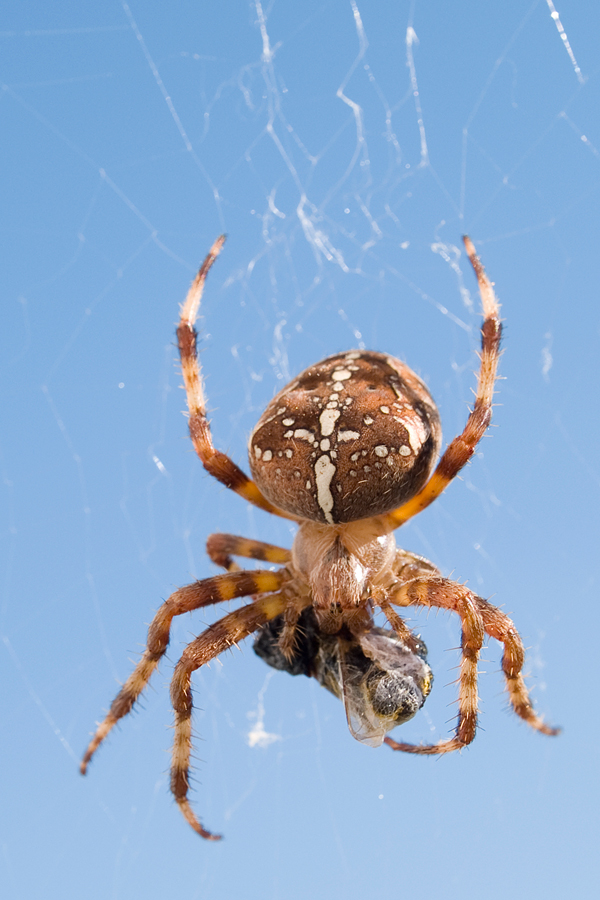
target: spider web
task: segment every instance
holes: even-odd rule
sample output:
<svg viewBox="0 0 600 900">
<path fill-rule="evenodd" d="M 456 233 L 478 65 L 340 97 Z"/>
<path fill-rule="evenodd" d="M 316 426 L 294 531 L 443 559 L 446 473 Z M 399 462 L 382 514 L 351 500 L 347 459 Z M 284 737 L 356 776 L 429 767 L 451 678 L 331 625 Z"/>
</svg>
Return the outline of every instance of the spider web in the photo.
<svg viewBox="0 0 600 900">
<path fill-rule="evenodd" d="M 0 442 L 3 502 L 1 658 L 4 678 L 2 882 L 11 896 L 133 897 L 180 893 L 203 898 L 381 894 L 462 897 L 495 871 L 485 896 L 503 897 L 516 876 L 526 896 L 563 897 L 566 883 L 585 887 L 592 878 L 588 839 L 595 801 L 588 782 L 596 725 L 587 721 L 595 672 L 579 671 L 593 657 L 597 583 L 598 425 L 589 411 L 599 372 L 596 259 L 600 171 L 596 52 L 600 28 L 596 8 L 510 0 L 502 5 L 365 2 L 227 3 L 18 5 L 3 25 L 5 147 L 3 389 L 5 427 Z M 246 436 L 269 399 L 294 373 L 325 356 L 354 346 L 386 351 L 405 359 L 427 382 L 440 407 L 446 441 L 462 429 L 475 383 L 480 305 L 459 235 L 470 233 L 498 290 L 507 326 L 494 428 L 465 473 L 432 508 L 402 530 L 401 542 L 512 614 L 528 646 L 527 671 L 536 705 L 567 730 L 555 743 L 533 734 L 507 713 L 499 667 L 501 648 L 491 641 L 482 661 L 482 731 L 470 752 L 435 762 L 368 750 L 350 739 L 340 703 L 306 679 L 270 672 L 245 643 L 195 678 L 196 782 L 193 800 L 205 823 L 228 838 L 220 847 L 202 845 L 186 830 L 168 796 L 169 678 L 183 645 L 224 609 L 175 621 L 169 655 L 138 711 L 112 735 L 83 781 L 75 768 L 88 736 L 142 648 L 146 623 L 175 586 L 214 573 L 203 552 L 207 534 L 222 530 L 290 546 L 293 529 L 249 507 L 206 477 L 188 442 L 172 336 L 178 306 L 209 244 L 224 230 L 229 240 L 209 279 L 202 307 L 202 356 L 216 444 L 244 466 Z M 437 741 L 452 728 L 459 631 L 450 616 L 414 615 L 411 622 L 429 645 L 435 690 L 401 739 Z M 576 773 L 561 758 L 584 720 L 590 748 L 579 746 Z M 473 851 L 468 872 L 455 864 L 466 855 L 458 824 L 467 822 Z M 579 615 L 564 622 L 563 598 L 576 595 Z M 403 861 L 400 877 L 387 875 L 399 852 Z M 513 867 L 498 872 L 500 855 Z"/>
</svg>

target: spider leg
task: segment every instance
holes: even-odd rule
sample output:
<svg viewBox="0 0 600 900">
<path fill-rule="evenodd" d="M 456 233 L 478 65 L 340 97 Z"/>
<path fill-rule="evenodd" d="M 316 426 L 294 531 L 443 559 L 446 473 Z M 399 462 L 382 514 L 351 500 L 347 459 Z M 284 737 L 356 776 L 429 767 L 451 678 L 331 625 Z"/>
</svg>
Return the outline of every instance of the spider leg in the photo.
<svg viewBox="0 0 600 900">
<path fill-rule="evenodd" d="M 476 597 L 476 602 L 482 617 L 486 633 L 500 642 L 504 645 L 504 652 L 502 660 L 502 668 L 505 676 L 509 698 L 515 713 L 535 729 L 545 734 L 553 736 L 559 734 L 562 729 L 547 725 L 535 712 L 522 675 L 525 653 L 521 638 L 511 619 L 494 606 L 481 598 Z"/>
<path fill-rule="evenodd" d="M 212 534 L 207 541 L 207 552 L 212 561 L 230 571 L 239 571 L 239 566 L 232 560 L 232 554 L 240 556 L 284 565 L 291 562 L 292 554 L 290 550 L 263 542 L 228 534 Z M 303 608 L 296 603 L 290 602 L 284 613 L 284 622 L 279 641 L 281 651 L 289 658 L 294 654 L 296 643 L 296 635 L 297 623 Z"/>
<path fill-rule="evenodd" d="M 89 763 L 98 748 L 118 721 L 130 712 L 137 699 L 148 683 L 153 672 L 166 650 L 169 642 L 171 621 L 176 616 L 206 606 L 240 597 L 277 590 L 287 575 L 284 570 L 277 572 L 257 570 L 215 576 L 183 587 L 176 591 L 165 601 L 156 614 L 149 628 L 146 648 L 139 662 L 111 704 L 109 712 L 98 727 L 83 757 L 80 767 L 81 774 L 85 774 Z"/>
<path fill-rule="evenodd" d="M 484 639 L 484 621 L 474 595 L 464 586 L 440 577 L 411 581 L 394 590 L 391 599 L 394 604 L 402 606 L 413 605 L 435 606 L 455 611 L 461 617 L 462 631 L 461 645 L 462 655 L 459 678 L 458 720 L 454 737 L 433 745 L 415 745 L 397 742 L 390 738 L 383 739 L 392 749 L 419 754 L 442 754 L 460 749 L 473 741 L 476 732 L 478 707 L 477 668 L 479 655 Z"/>
<path fill-rule="evenodd" d="M 393 571 L 396 579 L 394 588 L 413 580 L 433 577 L 441 577 L 440 571 L 427 559 L 418 555 L 402 549 L 397 549 L 393 565 Z M 389 597 L 389 590 L 376 590 L 373 596 L 375 605 L 380 607 L 388 622 L 403 642 L 415 652 L 420 648 L 421 642 L 413 633 L 406 623 L 392 607 Z"/>
<path fill-rule="evenodd" d="M 181 311 L 177 332 L 178 343 L 189 412 L 189 431 L 196 452 L 206 470 L 229 489 L 233 490 L 249 502 L 268 512 L 289 519 L 295 518 L 274 506 L 262 494 L 254 482 L 225 454 L 215 449 L 207 417 L 202 375 L 197 353 L 197 334 L 194 325 L 197 316 L 207 274 L 218 256 L 226 239 L 222 234 L 214 243 L 191 286 Z"/>
<path fill-rule="evenodd" d="M 383 523 L 392 530 L 398 527 L 430 505 L 444 490 L 471 458 L 490 423 L 492 415 L 492 402 L 499 358 L 502 326 L 499 316 L 499 306 L 494 293 L 492 284 L 488 278 L 469 237 L 465 235 L 463 239 L 468 257 L 477 277 L 483 310 L 481 361 L 475 401 L 463 432 L 448 445 L 429 481 L 416 495 L 395 510 L 381 517 Z"/>
<path fill-rule="evenodd" d="M 505 647 L 502 664 L 506 680 L 510 701 L 516 713 L 535 729 L 549 735 L 556 735 L 561 730 L 546 725 L 535 712 L 523 679 L 524 647 L 513 622 L 499 610 L 458 583 L 440 577 L 408 582 L 395 589 L 391 601 L 399 606 L 416 605 L 443 608 L 455 611 L 460 615 L 462 623 L 462 657 L 459 679 L 459 707 L 457 728 L 454 738 L 431 745 L 414 745 L 397 742 L 390 738 L 385 738 L 385 742 L 393 749 L 416 754 L 441 754 L 462 748 L 474 740 L 477 723 L 477 660 L 483 641 L 484 632 L 503 643 Z"/>
<path fill-rule="evenodd" d="M 204 829 L 191 807 L 188 799 L 190 759 L 192 743 L 192 715 L 193 703 L 191 687 L 191 676 L 194 671 L 249 635 L 285 610 L 287 599 L 281 592 L 259 597 L 250 604 L 230 613 L 210 627 L 187 646 L 175 668 L 171 686 L 171 699 L 175 714 L 174 740 L 171 773 L 171 791 L 186 820 L 201 837 L 216 841 L 221 837 Z"/>
<path fill-rule="evenodd" d="M 404 644 L 410 648 L 413 652 L 417 652 L 421 644 L 406 623 L 393 608 L 389 600 L 382 598 L 377 600 L 377 604 L 381 609 L 390 625 Z"/>
<path fill-rule="evenodd" d="M 397 583 L 403 584 L 411 580 L 418 578 L 425 578 L 433 576 L 441 577 L 441 572 L 436 566 L 424 557 L 402 549 L 397 549 L 393 564 L 393 570 Z"/>
<path fill-rule="evenodd" d="M 236 571 L 240 569 L 231 557 L 236 555 L 242 557 L 284 565 L 290 562 L 292 557 L 290 550 L 266 543 L 234 535 L 217 533 L 209 536 L 206 547 L 210 559 L 217 565 L 229 571 Z"/>
</svg>

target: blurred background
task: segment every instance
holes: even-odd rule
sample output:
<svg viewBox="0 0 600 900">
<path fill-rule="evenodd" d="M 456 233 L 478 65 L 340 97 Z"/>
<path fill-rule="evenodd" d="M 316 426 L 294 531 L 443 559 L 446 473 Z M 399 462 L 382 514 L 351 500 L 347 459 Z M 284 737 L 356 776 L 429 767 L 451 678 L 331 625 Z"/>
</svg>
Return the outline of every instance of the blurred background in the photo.
<svg viewBox="0 0 600 900">
<path fill-rule="evenodd" d="M 591 3 L 507 0 L 501 4 L 344 0 L 285 2 L 43 2 L 32 0 L 5 10 L 2 25 L 2 276 L 0 488 L 1 518 L 0 878 L 6 898 L 194 898 L 419 897 L 553 898 L 593 896 L 598 872 L 597 698 L 599 431 L 598 189 L 600 185 L 599 6 Z M 490 640 L 481 663 L 481 730 L 470 749 L 443 759 L 411 757 L 361 746 L 348 733 L 342 705 L 313 681 L 269 670 L 247 642 L 198 673 L 194 681 L 196 748 L 194 804 L 206 826 L 226 836 L 219 845 L 204 843 L 186 826 L 167 789 L 172 719 L 167 691 L 174 663 L 189 640 L 226 611 L 225 606 L 176 620 L 169 652 L 137 711 L 117 728 L 82 779 L 77 764 L 92 731 L 140 654 L 152 614 L 177 586 L 216 573 L 203 551 L 208 533 L 224 530 L 290 547 L 294 528 L 249 506 L 206 476 L 189 442 L 173 336 L 178 308 L 201 259 L 223 230 L 230 236 L 205 288 L 200 344 L 216 445 L 246 468 L 246 437 L 267 402 L 295 373 L 323 356 L 354 347 L 387 351 L 406 360 L 427 382 L 440 407 L 446 443 L 464 426 L 478 363 L 480 303 L 459 236 L 470 233 L 499 295 L 507 328 L 493 425 L 472 463 L 436 504 L 398 533 L 399 541 L 502 607 L 513 618 L 527 645 L 527 680 L 539 712 L 565 729 L 558 739 L 536 734 L 509 711 L 500 670 L 501 646 Z M 435 689 L 419 715 L 393 737 L 435 742 L 452 731 L 460 629 L 450 615 L 409 612 L 410 622 L 429 646 Z"/>
</svg>

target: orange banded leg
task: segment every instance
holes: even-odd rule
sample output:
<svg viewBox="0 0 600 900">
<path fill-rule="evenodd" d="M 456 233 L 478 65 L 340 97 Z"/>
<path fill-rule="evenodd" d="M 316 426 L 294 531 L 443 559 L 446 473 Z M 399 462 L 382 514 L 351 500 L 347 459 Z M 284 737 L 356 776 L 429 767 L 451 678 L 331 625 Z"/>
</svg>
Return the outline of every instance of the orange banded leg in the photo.
<svg viewBox="0 0 600 900">
<path fill-rule="evenodd" d="M 522 671 L 525 655 L 522 641 L 511 619 L 494 606 L 481 598 L 476 598 L 477 605 L 482 616 L 486 633 L 500 642 L 504 645 L 504 652 L 502 660 L 502 668 L 505 676 L 509 698 L 515 713 L 535 729 L 545 734 L 553 736 L 559 734 L 562 729 L 545 724 L 541 717 L 536 714 L 524 681 Z"/>
<path fill-rule="evenodd" d="M 283 612 L 286 606 L 286 600 L 282 593 L 256 598 L 254 602 L 229 614 L 209 628 L 187 646 L 175 668 L 171 686 L 171 699 L 175 714 L 174 740 L 171 773 L 171 790 L 186 820 L 202 838 L 219 841 L 220 836 L 207 831 L 201 824 L 191 807 L 188 799 L 190 759 L 192 744 L 192 718 L 193 703 L 191 687 L 191 676 L 194 671 L 255 631 L 260 627 Z"/>
<path fill-rule="evenodd" d="M 81 773 L 85 774 L 91 758 L 117 722 L 130 712 L 165 652 L 169 643 L 171 622 L 174 617 L 205 606 L 253 594 L 279 590 L 286 573 L 259 570 L 254 572 L 244 572 L 220 575 L 183 587 L 176 591 L 165 601 L 156 614 L 149 628 L 146 648 L 138 664 L 113 701 L 108 714 L 98 727 L 85 753 L 80 766 Z"/>
<path fill-rule="evenodd" d="M 392 749 L 417 754 L 442 754 L 460 749 L 473 741 L 476 732 L 478 707 L 477 668 L 479 655 L 484 639 L 484 622 L 475 595 L 462 585 L 442 578 L 434 578 L 427 580 L 409 582 L 394 591 L 392 602 L 400 606 L 413 605 L 433 606 L 455 611 L 461 617 L 462 631 L 461 647 L 462 653 L 459 678 L 458 720 L 454 737 L 433 745 L 415 745 L 397 742 L 386 736 L 385 741 Z"/>
<path fill-rule="evenodd" d="M 463 239 L 468 257 L 477 277 L 484 318 L 481 331 L 482 341 L 481 359 L 475 402 L 463 432 L 450 443 L 440 460 L 430 480 L 415 496 L 398 508 L 382 518 L 383 522 L 392 530 L 398 527 L 430 505 L 444 490 L 471 458 L 490 423 L 492 416 L 492 402 L 499 358 L 502 326 L 499 316 L 499 306 L 494 291 L 469 237 L 465 235 Z"/>
<path fill-rule="evenodd" d="M 292 555 L 290 550 L 266 543 L 228 534 L 212 534 L 207 541 L 207 552 L 212 561 L 230 571 L 235 571 L 239 568 L 232 559 L 232 555 L 240 556 L 284 565 L 291 561 Z M 296 603 L 290 598 L 284 614 L 284 626 L 281 632 L 279 643 L 281 651 L 289 658 L 293 656 L 295 652 L 297 623 L 304 606 Z"/>
<path fill-rule="evenodd" d="M 393 571 L 398 583 L 403 584 L 409 581 L 421 578 L 438 577 L 442 577 L 439 569 L 426 558 L 402 549 L 397 549 L 393 564 Z"/>
<path fill-rule="evenodd" d="M 220 533 L 210 535 L 207 541 L 207 553 L 213 562 L 231 572 L 239 570 L 239 566 L 231 558 L 235 555 L 284 565 L 291 561 L 292 555 L 290 550 L 263 542 L 229 534 Z M 289 658 L 294 655 L 296 640 L 296 633 L 297 623 L 303 608 L 290 601 L 284 613 L 284 623 L 279 642 L 281 651 Z"/>
<path fill-rule="evenodd" d="M 421 644 L 410 629 L 406 623 L 393 608 L 389 600 L 381 599 L 378 604 L 390 625 L 404 644 L 414 653 L 418 652 Z"/>
<path fill-rule="evenodd" d="M 225 241 L 225 236 L 221 235 L 214 243 L 191 286 L 181 311 L 177 334 L 178 343 L 189 412 L 189 431 L 195 450 L 206 470 L 228 488 L 232 489 L 249 502 L 262 509 L 281 517 L 295 519 L 272 504 L 264 497 L 258 488 L 227 455 L 214 448 L 209 423 L 207 418 L 202 376 L 197 354 L 197 334 L 194 325 L 197 316 L 207 274 L 218 256 Z"/>
<path fill-rule="evenodd" d="M 412 580 L 435 577 L 441 577 L 440 571 L 427 559 L 418 555 L 402 549 L 397 549 L 393 565 L 393 570 L 397 580 L 395 588 Z M 375 604 L 380 607 L 390 625 L 405 644 L 410 647 L 413 652 L 417 652 L 421 646 L 421 642 L 415 636 L 406 623 L 393 608 L 389 599 L 389 591 L 382 591 L 380 596 L 374 596 Z"/>
<path fill-rule="evenodd" d="M 291 551 L 280 547 L 263 542 L 229 534 L 218 533 L 209 536 L 206 547 L 210 559 L 217 565 L 229 571 L 237 571 L 239 567 L 232 559 L 233 555 L 283 565 L 291 561 Z"/>
</svg>

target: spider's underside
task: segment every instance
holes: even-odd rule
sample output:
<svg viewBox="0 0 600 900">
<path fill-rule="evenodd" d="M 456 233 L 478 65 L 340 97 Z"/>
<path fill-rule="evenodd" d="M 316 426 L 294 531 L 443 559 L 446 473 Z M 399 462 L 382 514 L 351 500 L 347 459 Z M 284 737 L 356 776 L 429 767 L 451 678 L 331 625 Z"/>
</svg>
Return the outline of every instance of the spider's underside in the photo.
<svg viewBox="0 0 600 900">
<path fill-rule="evenodd" d="M 333 356 L 307 369 L 272 400 L 249 438 L 251 481 L 228 456 L 214 448 L 207 416 L 194 327 L 206 277 L 225 241 L 224 235 L 216 241 L 193 282 L 181 312 L 177 333 L 189 414 L 189 431 L 196 451 L 208 473 L 258 508 L 296 522 L 299 526 L 291 551 L 242 537 L 215 533 L 207 542 L 208 555 L 227 572 L 178 589 L 165 601 L 150 624 L 146 650 L 91 740 L 81 764 L 82 773 L 115 723 L 130 712 L 168 646 L 171 621 L 175 616 L 238 597 L 251 597 L 250 602 L 220 619 L 187 646 L 175 668 L 170 692 L 176 717 L 170 787 L 187 822 L 205 839 L 219 839 L 201 825 L 188 800 L 192 725 L 192 672 L 255 631 L 257 651 L 269 664 L 292 673 L 312 675 L 344 701 L 350 729 L 357 739 L 377 746 L 383 740 L 393 749 L 418 754 L 442 754 L 467 746 L 475 736 L 477 721 L 477 662 L 486 633 L 504 644 L 502 666 L 512 709 L 532 727 L 550 736 L 557 733 L 534 712 L 523 678 L 524 648 L 515 626 L 505 614 L 461 584 L 446 578 L 428 561 L 396 547 L 393 531 L 436 499 L 470 459 L 490 423 L 501 336 L 499 308 L 491 285 L 468 237 L 463 240 L 478 281 L 483 309 L 481 362 L 474 405 L 462 434 L 452 441 L 433 470 L 442 439 L 438 411 L 425 385 L 403 362 L 379 352 L 351 351 Z M 410 745 L 383 736 L 387 731 L 414 715 L 430 691 L 431 677 L 422 642 L 410 630 L 395 608 L 412 605 L 454 610 L 461 619 L 462 632 L 457 725 L 453 737 L 432 745 Z M 278 564 L 278 569 L 240 571 L 232 556 Z M 379 607 L 392 630 L 375 628 L 372 614 Z"/>
</svg>

